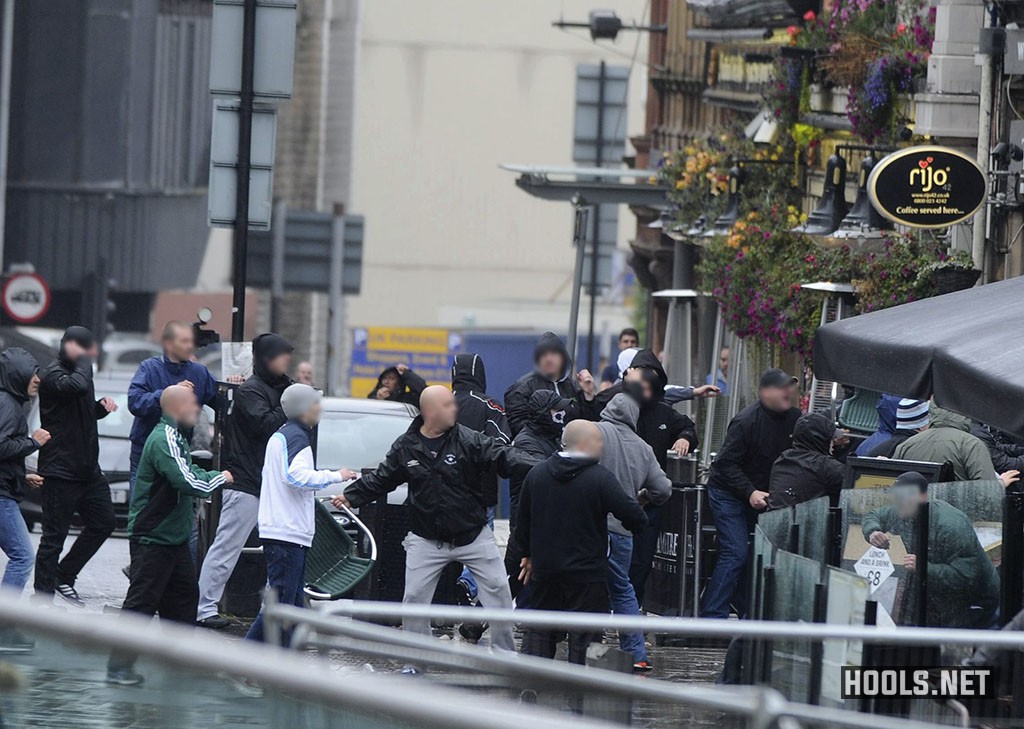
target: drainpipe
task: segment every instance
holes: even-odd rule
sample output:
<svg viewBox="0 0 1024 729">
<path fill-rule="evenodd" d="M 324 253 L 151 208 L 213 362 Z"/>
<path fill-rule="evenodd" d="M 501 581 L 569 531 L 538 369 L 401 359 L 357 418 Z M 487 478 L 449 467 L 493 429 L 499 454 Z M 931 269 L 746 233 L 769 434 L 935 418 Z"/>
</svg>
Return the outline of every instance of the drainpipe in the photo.
<svg viewBox="0 0 1024 729">
<path fill-rule="evenodd" d="M 994 57 L 990 54 L 982 55 L 981 78 L 979 97 L 979 123 L 977 149 L 977 161 L 987 181 L 990 173 L 990 157 L 993 105 Z M 972 256 L 975 268 L 982 271 L 981 284 L 987 283 L 988 275 L 985 264 L 986 242 L 989 214 L 989 209 L 987 203 L 975 217 L 973 223 Z M 984 36 L 988 28 L 983 27 L 980 32 Z M 981 42 L 981 47 L 985 48 L 985 43 Z"/>
</svg>

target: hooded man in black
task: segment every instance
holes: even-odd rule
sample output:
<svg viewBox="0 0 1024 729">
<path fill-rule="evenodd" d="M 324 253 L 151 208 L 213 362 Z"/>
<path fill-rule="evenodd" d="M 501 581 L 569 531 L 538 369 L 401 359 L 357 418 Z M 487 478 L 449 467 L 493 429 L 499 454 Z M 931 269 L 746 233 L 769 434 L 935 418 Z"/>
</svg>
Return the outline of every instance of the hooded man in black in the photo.
<svg viewBox="0 0 1024 729">
<path fill-rule="evenodd" d="M 408 404 L 418 408 L 421 394 L 427 385 L 426 381 L 404 364 L 398 364 L 382 371 L 375 386 L 368 395 L 367 399 L 377 399 Z"/>
<path fill-rule="evenodd" d="M 20 512 L 19 504 L 24 498 L 28 481 L 25 468 L 25 458 L 49 440 L 49 433 L 41 428 L 29 435 L 24 405 L 38 392 L 39 379 L 37 375 L 38 366 L 34 357 L 24 349 L 15 347 L 5 350 L 0 356 L 0 547 L 9 560 L 0 586 L 14 594 L 20 594 L 26 584 L 33 567 L 34 551 L 24 519 Z M 0 643 L 9 648 L 10 636 L 0 631 Z M 33 475 L 32 486 L 39 487 L 41 479 Z"/>
<path fill-rule="evenodd" d="M 539 459 L 545 459 L 556 453 L 561 446 L 561 437 L 565 422 L 566 410 L 573 402 L 552 391 L 540 390 L 531 395 L 529 401 L 530 418 L 513 442 L 516 448 Z M 509 536 L 505 554 L 505 566 L 509 576 L 510 588 L 519 608 L 529 608 L 529 592 L 519 580 L 520 564 L 523 555 L 515 535 L 521 489 L 525 476 L 510 478 L 510 497 Z"/>
<path fill-rule="evenodd" d="M 596 419 L 597 415 L 593 405 L 597 387 L 589 370 L 581 370 L 573 379 L 572 372 L 572 359 L 562 340 L 552 332 L 546 332 L 538 338 L 534 353 L 535 370 L 521 377 L 507 389 L 504 399 L 507 417 L 514 436 L 518 435 L 530 417 L 529 398 L 532 393 L 542 390 L 550 391 L 572 401 L 566 412 L 566 420 L 583 419 Z"/>
<path fill-rule="evenodd" d="M 643 528 L 647 519 L 637 501 L 625 492 L 611 471 L 599 464 L 602 453 L 602 436 L 596 425 L 588 422 L 574 422 L 567 425 L 564 436 L 565 449 L 533 468 L 524 481 L 515 537 L 523 546 L 521 579 L 533 588 L 531 607 L 536 609 L 604 613 L 610 610 L 607 582 L 608 514 L 612 515 L 633 533 Z M 558 634 L 554 631 L 529 629 L 523 639 L 522 653 L 550 658 L 554 657 Z M 601 632 L 569 633 L 569 662 L 585 664 L 587 646 L 602 639 Z"/>
<path fill-rule="evenodd" d="M 791 506 L 827 495 L 835 506 L 844 481 L 844 467 L 831 456 L 835 428 L 828 418 L 818 413 L 809 413 L 800 417 L 793 428 L 793 446 L 782 453 L 772 467 L 769 483 L 768 510 Z"/>
<path fill-rule="evenodd" d="M 281 336 L 273 333 L 263 333 L 253 340 L 253 374 L 234 391 L 225 433 L 223 468 L 231 472 L 234 481 L 223 490 L 221 513 L 215 538 L 203 561 L 199 582 L 200 594 L 197 616 L 197 623 L 212 628 L 225 628 L 231 622 L 219 616 L 217 606 L 248 537 L 257 524 L 264 456 L 268 440 L 287 420 L 280 403 L 282 393 L 292 382 L 290 377 L 292 345 Z"/>
<path fill-rule="evenodd" d="M 452 358 L 451 383 L 457 406 L 457 422 L 470 429 L 484 434 L 506 445 L 511 445 L 512 440 L 504 409 L 501 404 L 486 394 L 486 373 L 482 358 L 473 353 L 461 353 Z M 495 469 L 481 476 L 481 488 L 488 510 L 489 521 L 493 530 L 494 508 L 498 501 L 499 477 Z M 463 604 L 473 604 L 477 597 L 478 588 L 470 570 L 465 568 L 456 582 L 461 592 L 460 599 Z M 463 637 L 472 642 L 478 641 L 484 629 L 481 624 L 462 624 L 459 629 Z"/>
<path fill-rule="evenodd" d="M 41 427 L 51 434 L 51 438 L 39 453 L 38 472 L 41 477 L 42 532 L 35 567 L 35 591 L 41 594 L 58 594 L 76 606 L 85 605 L 73 587 L 78 574 L 114 530 L 116 523 L 109 486 L 99 466 L 99 446 L 97 421 L 118 408 L 111 398 L 96 399 L 93 382 L 93 364 L 98 354 L 98 346 L 92 331 L 80 326 L 71 326 L 64 332 L 57 358 L 41 372 L 39 389 Z M 73 516 L 77 511 L 84 527 L 63 560 L 59 559 Z"/>
<path fill-rule="evenodd" d="M 500 403 L 486 394 L 486 374 L 483 361 L 476 353 L 457 354 L 453 359 L 451 377 L 452 389 L 456 398 L 458 423 L 472 430 L 482 433 L 507 445 L 512 444 L 512 438 L 504 408 Z M 498 496 L 498 474 L 494 472 L 482 484 L 486 502 L 491 508 L 497 504 Z"/>
</svg>

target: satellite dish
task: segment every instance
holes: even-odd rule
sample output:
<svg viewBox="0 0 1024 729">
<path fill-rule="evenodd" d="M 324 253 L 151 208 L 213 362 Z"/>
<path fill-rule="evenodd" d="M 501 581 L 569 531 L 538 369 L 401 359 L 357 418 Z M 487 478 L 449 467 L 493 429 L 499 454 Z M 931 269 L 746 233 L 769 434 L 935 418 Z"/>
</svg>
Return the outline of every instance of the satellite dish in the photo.
<svg viewBox="0 0 1024 729">
<path fill-rule="evenodd" d="M 211 321 L 213 316 L 213 312 L 211 308 L 207 307 L 201 307 L 197 313 L 197 318 L 199 322 L 203 324 L 207 324 Z"/>
</svg>

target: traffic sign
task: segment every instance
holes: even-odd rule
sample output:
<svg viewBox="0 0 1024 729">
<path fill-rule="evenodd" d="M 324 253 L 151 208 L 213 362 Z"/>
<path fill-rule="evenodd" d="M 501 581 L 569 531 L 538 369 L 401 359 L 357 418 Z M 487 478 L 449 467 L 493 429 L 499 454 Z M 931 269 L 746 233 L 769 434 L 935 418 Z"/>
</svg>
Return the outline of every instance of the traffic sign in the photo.
<svg viewBox="0 0 1024 729">
<path fill-rule="evenodd" d="M 31 324 L 40 320 L 47 312 L 51 304 L 51 293 L 47 284 L 37 273 L 16 273 L 5 281 L 2 292 L 3 308 L 9 317 L 19 324 Z"/>
<path fill-rule="evenodd" d="M 296 33 L 297 3 L 293 0 L 257 0 L 256 7 L 253 79 L 253 93 L 258 100 L 271 101 L 288 99 L 292 97 Z M 238 97 L 240 91 L 244 12 L 244 0 L 214 0 L 210 68 L 210 91 L 216 95 Z"/>
</svg>

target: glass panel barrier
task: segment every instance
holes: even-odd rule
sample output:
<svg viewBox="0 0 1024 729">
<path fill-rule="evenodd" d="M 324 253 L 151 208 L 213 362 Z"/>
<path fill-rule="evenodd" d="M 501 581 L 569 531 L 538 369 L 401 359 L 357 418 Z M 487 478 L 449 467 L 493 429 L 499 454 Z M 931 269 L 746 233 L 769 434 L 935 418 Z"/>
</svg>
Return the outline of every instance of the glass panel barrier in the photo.
<svg viewBox="0 0 1024 729">
<path fill-rule="evenodd" d="M 797 504 L 794 508 L 794 521 L 799 527 L 799 535 L 798 554 L 825 564 L 827 560 L 829 508 L 830 504 L 829 497 L 824 496 L 813 500 Z"/>
<path fill-rule="evenodd" d="M 929 516 L 927 614 L 928 625 L 935 627 L 968 628 L 990 628 L 996 622 L 1000 596 L 1000 581 L 998 571 L 1002 561 L 1003 519 L 1002 513 L 1004 489 L 998 480 L 940 483 L 929 486 Z"/>
<path fill-rule="evenodd" d="M 840 492 L 840 505 L 843 511 L 841 568 L 858 574 L 867 581 L 870 600 L 877 603 L 877 625 L 915 625 L 918 621 L 916 596 L 919 586 L 913 570 L 917 515 L 925 496 L 909 489 L 878 488 L 874 489 L 850 489 Z"/>
<path fill-rule="evenodd" d="M 815 622 L 815 598 L 820 582 L 822 566 L 816 561 L 780 550 L 775 553 L 773 587 L 769 590 L 770 598 L 768 613 L 771 619 L 798 622 Z M 818 670 L 811 665 L 813 641 L 787 640 L 772 641 L 771 672 L 771 685 L 788 699 L 801 702 L 810 702 L 812 693 L 812 673 Z"/>
<path fill-rule="evenodd" d="M 826 576 L 827 591 L 825 621 L 830 624 L 851 625 L 865 625 L 865 607 L 868 597 L 868 584 L 866 579 L 856 574 L 828 566 Z M 863 659 L 863 643 L 858 640 L 823 640 L 820 703 L 826 706 L 856 710 L 860 708 L 858 699 L 842 699 L 841 666 L 861 666 Z"/>
<path fill-rule="evenodd" d="M 793 522 L 792 507 L 768 511 L 758 515 L 758 525 L 762 527 L 765 537 L 778 549 L 789 549 L 790 529 Z"/>
</svg>

